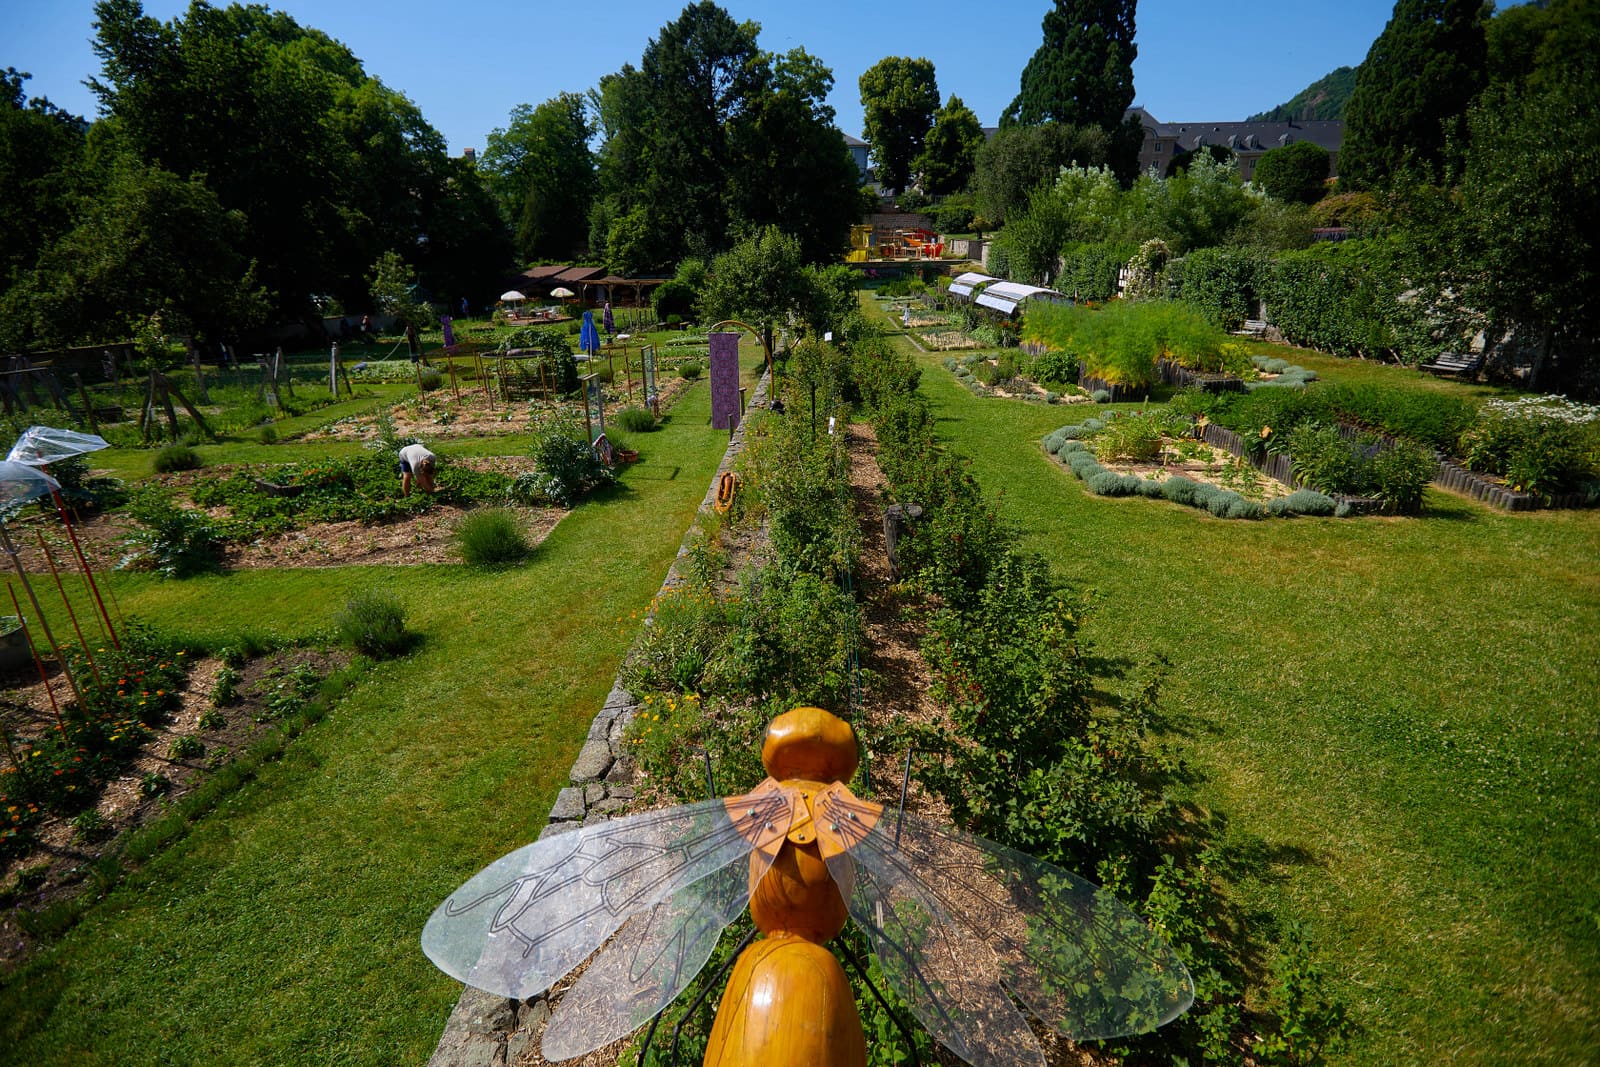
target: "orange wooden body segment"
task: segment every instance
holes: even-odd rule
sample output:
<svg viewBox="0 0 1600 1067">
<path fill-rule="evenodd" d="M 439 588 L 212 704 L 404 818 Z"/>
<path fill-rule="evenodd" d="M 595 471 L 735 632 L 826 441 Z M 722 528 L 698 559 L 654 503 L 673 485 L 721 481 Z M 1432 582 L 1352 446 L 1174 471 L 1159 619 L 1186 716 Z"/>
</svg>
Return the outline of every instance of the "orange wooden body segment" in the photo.
<svg viewBox="0 0 1600 1067">
<path fill-rule="evenodd" d="M 850 984 L 829 949 L 800 938 L 778 936 L 755 942 L 742 953 L 731 972 L 707 1047 L 705 1067 L 864 1067 L 866 1061 L 865 1039 Z"/>
</svg>

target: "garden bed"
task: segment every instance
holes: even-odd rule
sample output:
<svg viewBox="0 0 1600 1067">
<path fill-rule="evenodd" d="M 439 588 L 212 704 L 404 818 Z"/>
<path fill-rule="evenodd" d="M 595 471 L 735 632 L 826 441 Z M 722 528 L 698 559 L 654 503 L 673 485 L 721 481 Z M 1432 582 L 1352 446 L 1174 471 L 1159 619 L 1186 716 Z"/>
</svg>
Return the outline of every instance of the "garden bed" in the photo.
<svg viewBox="0 0 1600 1067">
<path fill-rule="evenodd" d="M 77 816 L 50 815 L 35 828 L 33 849 L 0 865 L 0 972 L 8 972 L 29 955 L 36 941 L 35 913 L 92 888 L 104 874 L 95 865 L 116 853 L 130 832 L 164 815 L 179 800 L 251 746 L 257 737 L 309 700 L 322 680 L 350 662 L 345 652 L 293 649 L 246 661 L 235 670 L 214 657 L 196 659 L 178 696 L 177 706 L 160 721 L 147 727 L 150 737 L 113 777 L 101 786 L 97 800 Z M 0 725 L 20 748 L 47 736 L 56 724 L 42 682 L 8 688 L 0 713 Z M 223 684 L 237 695 L 218 704 L 219 686 L 226 671 L 233 676 Z M 59 700 L 67 686 L 59 673 L 50 679 Z"/>
</svg>

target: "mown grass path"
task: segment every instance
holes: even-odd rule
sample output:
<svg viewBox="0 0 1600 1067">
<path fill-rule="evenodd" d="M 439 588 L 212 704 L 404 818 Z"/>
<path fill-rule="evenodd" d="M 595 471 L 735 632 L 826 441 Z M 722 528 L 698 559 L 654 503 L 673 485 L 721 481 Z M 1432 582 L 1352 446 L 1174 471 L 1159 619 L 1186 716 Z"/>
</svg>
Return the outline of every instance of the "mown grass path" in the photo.
<svg viewBox="0 0 1600 1067">
<path fill-rule="evenodd" d="M 589 725 L 701 499 L 728 439 L 708 426 L 709 391 L 702 382 L 679 402 L 662 431 L 636 437 L 643 457 L 616 487 L 570 513 L 522 568 L 494 573 L 439 567 L 244 572 L 183 582 L 118 578 L 122 610 L 179 632 L 216 637 L 247 629 L 293 635 L 325 629 L 351 589 L 378 584 L 400 598 L 425 642 L 418 654 L 374 668 L 323 722 L 290 745 L 287 755 L 90 911 L 82 923 L 7 981 L 0 995 L 1 1061 L 34 1064 L 392 1064 L 425 1062 L 461 989 L 423 958 L 416 939 L 431 908 L 486 862 L 535 838 Z"/>
<path fill-rule="evenodd" d="M 1423 518 L 1224 521 L 1160 500 L 1096 498 L 1038 447 L 1041 435 L 1095 411 L 973 397 L 931 355 L 918 355 L 943 440 L 973 460 L 973 472 L 1029 546 L 1094 601 L 1087 632 L 1114 666 L 1169 660 L 1162 706 L 1201 776 L 1193 799 L 1227 817 L 1226 839 L 1241 858 L 1232 891 L 1242 907 L 1308 919 L 1316 948 L 1360 1029 L 1340 1063 L 1576 1063 L 1600 1059 L 1600 1019 L 1593 992 L 1600 983 L 1600 870 L 1593 857 L 1600 824 L 1600 724 L 1600 511 L 1507 514 L 1429 489 Z"/>
</svg>

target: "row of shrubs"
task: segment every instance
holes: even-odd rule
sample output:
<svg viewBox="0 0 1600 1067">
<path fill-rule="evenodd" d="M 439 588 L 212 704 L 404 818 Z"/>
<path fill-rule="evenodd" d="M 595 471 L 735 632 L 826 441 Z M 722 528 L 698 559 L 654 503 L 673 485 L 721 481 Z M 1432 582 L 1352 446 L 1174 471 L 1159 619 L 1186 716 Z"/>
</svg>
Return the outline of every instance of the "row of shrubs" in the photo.
<svg viewBox="0 0 1600 1067">
<path fill-rule="evenodd" d="M 1158 739 L 1155 680 L 1119 699 L 1099 697 L 1090 652 L 1080 633 L 1085 606 L 1039 556 L 1022 550 L 962 458 L 942 446 L 934 433 L 935 415 L 917 389 L 919 374 L 912 361 L 878 338 L 853 340 L 851 369 L 878 438 L 880 463 L 895 501 L 922 505 L 923 516 L 897 550 L 901 571 L 919 594 L 916 617 L 927 631 L 922 650 L 948 724 L 899 726 L 883 747 L 918 752 L 912 773 L 959 823 L 985 836 L 1095 878 L 1131 902 L 1167 934 L 1196 981 L 1196 1004 L 1186 1015 L 1159 1031 L 1108 1050 L 1138 1062 L 1226 1061 L 1255 1041 L 1243 1011 L 1246 976 L 1240 962 L 1256 948 L 1213 935 L 1229 927 L 1228 907 L 1208 872 L 1205 845 L 1193 838 L 1175 797 L 1179 756 Z M 1312 991 L 1304 1002 L 1278 1014 L 1286 1028 L 1303 1026 L 1321 991 Z M 1094 462 L 1081 443 L 1072 442 L 1077 453 Z"/>
</svg>

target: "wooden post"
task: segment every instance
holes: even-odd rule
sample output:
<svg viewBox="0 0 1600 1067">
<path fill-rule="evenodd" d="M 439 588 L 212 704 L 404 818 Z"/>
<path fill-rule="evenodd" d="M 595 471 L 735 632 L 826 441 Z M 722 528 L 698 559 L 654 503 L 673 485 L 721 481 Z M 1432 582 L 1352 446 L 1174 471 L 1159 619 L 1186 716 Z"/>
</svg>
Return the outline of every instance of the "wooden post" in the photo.
<svg viewBox="0 0 1600 1067">
<path fill-rule="evenodd" d="M 337 397 L 338 393 L 338 376 L 340 368 L 339 356 L 340 352 L 339 345 L 336 341 L 331 344 L 330 352 L 329 381 L 330 394 Z"/>
<path fill-rule="evenodd" d="M 197 380 L 197 396 L 200 404 L 210 404 L 208 390 L 201 364 L 199 349 L 191 337 L 188 342 L 192 366 Z"/>
<path fill-rule="evenodd" d="M 178 387 L 162 374 L 161 378 L 164 394 L 169 393 L 176 396 L 186 411 L 195 422 L 202 433 L 209 439 L 214 436 L 203 416 L 187 399 Z M 167 402 L 169 416 L 172 412 L 170 397 Z"/>
<path fill-rule="evenodd" d="M 277 349 L 277 359 L 279 375 L 277 382 L 286 388 L 290 399 L 294 398 L 292 378 L 292 373 L 288 370 L 282 348 L 280 345 Z"/>
<path fill-rule="evenodd" d="M 171 439 L 175 441 L 180 437 L 180 429 L 168 386 L 168 380 L 153 369 L 151 373 L 153 390 L 158 389 L 165 413 L 168 419 Z"/>
<path fill-rule="evenodd" d="M 77 391 L 85 409 L 85 417 L 93 433 L 99 436 L 100 432 L 94 413 L 94 409 L 80 374 L 75 371 L 72 376 Z"/>
</svg>

